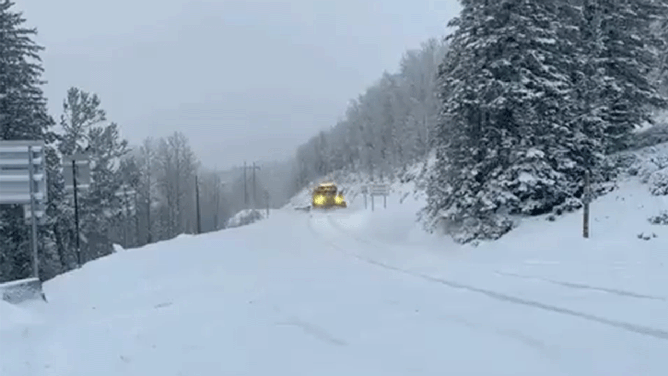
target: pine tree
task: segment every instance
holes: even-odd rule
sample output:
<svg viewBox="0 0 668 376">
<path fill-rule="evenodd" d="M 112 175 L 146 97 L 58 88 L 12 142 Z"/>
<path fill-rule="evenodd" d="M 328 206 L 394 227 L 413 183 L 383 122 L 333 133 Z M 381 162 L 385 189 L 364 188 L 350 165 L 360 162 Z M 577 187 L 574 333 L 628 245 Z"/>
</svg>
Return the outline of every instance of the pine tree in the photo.
<svg viewBox="0 0 668 376">
<path fill-rule="evenodd" d="M 63 105 L 63 113 L 61 117 L 61 125 L 63 132 L 59 149 L 63 156 L 84 153 L 88 155 L 91 168 L 91 183 L 88 190 L 79 190 L 80 235 L 85 241 L 81 243 L 84 262 L 112 253 L 113 249 L 108 231 L 113 228 L 113 218 L 117 216 L 120 209 L 120 203 L 116 196 L 122 182 L 119 175 L 120 159 L 128 153 L 127 142 L 121 138 L 117 123 L 107 123 L 105 111 L 101 107 L 101 102 L 97 95 L 73 87 L 68 90 Z"/>
<path fill-rule="evenodd" d="M 82 152 L 88 145 L 88 138 L 91 128 L 98 125 L 102 122 L 106 121 L 106 113 L 101 107 L 101 101 L 97 95 L 88 93 L 76 87 L 71 87 L 67 92 L 66 98 L 63 102 L 63 111 L 60 124 L 64 132 L 60 146 L 60 151 L 65 155 L 71 155 Z"/>
<path fill-rule="evenodd" d="M 513 227 L 509 214 L 539 214 L 550 210 L 576 193 L 572 181 L 580 179 L 575 168 L 578 164 L 574 157 L 582 140 L 565 124 L 574 103 L 572 82 L 566 72 L 576 55 L 566 53 L 558 34 L 563 27 L 558 16 L 560 2 L 539 2 L 524 0 L 507 0 L 495 2 L 468 0 L 462 1 L 463 13 L 450 24 L 459 27 L 450 38 L 451 45 L 439 74 L 443 109 L 437 131 L 437 166 L 429 188 L 428 213 L 434 224 L 444 224 L 457 240 L 465 242 L 477 238 L 498 238 Z"/>
<path fill-rule="evenodd" d="M 88 239 L 86 249 L 87 259 L 94 259 L 114 252 L 108 230 L 113 226 L 113 220 L 123 209 L 117 194 L 120 190 L 123 181 L 120 174 L 120 161 L 128 152 L 127 141 L 121 138 L 117 124 L 111 122 L 110 124 L 91 127 L 86 135 L 91 163 L 91 176 L 92 182 L 89 189 L 81 198 L 82 218 L 82 231 Z"/>
<path fill-rule="evenodd" d="M 600 17 L 601 48 L 598 57 L 598 66 L 605 74 L 605 83 L 602 95 L 606 104 L 603 117 L 607 124 L 605 131 L 607 152 L 612 152 L 620 150 L 628 146 L 628 138 L 632 131 L 646 122 L 652 122 L 653 109 L 658 108 L 666 108 L 668 102 L 659 94 L 657 82 L 650 81 L 650 73 L 660 64 L 657 46 L 661 42 L 653 39 L 652 25 L 656 22 L 661 22 L 668 10 L 668 5 L 665 0 L 596 0 L 592 5 L 597 7 Z"/>
<path fill-rule="evenodd" d="M 650 76 L 650 81 L 655 83 L 662 96 L 668 96 L 668 12 L 665 12 L 652 22 L 651 28 L 653 44 L 655 48 L 654 52 L 656 52 L 657 62 Z M 664 0 L 663 4 L 668 3 Z"/>
<path fill-rule="evenodd" d="M 55 124 L 47 112 L 46 101 L 41 90 L 43 69 L 39 55 L 44 48 L 35 43 L 33 39 L 37 30 L 24 27 L 25 20 L 21 13 L 13 10 L 14 3 L 8 0 L 2 0 L 0 4 L 0 140 L 44 140 L 48 143 L 54 142 L 54 136 L 50 128 Z M 23 218 L 23 209 L 19 206 L 2 206 L 0 210 L 0 243 L 4 245 L 0 250 L 0 281 L 28 277 L 31 272 L 29 232 Z"/>
<path fill-rule="evenodd" d="M 73 205 L 69 200 L 65 188 L 65 183 L 61 168 L 61 157 L 55 145 L 51 145 L 45 150 L 48 191 L 49 202 L 46 207 L 46 225 L 41 227 L 43 234 L 42 238 L 48 242 L 44 247 L 44 255 L 41 263 L 45 280 L 61 273 L 75 268 L 77 263 L 77 256 L 75 252 L 74 237 Z"/>
<path fill-rule="evenodd" d="M 54 122 L 46 111 L 46 100 L 40 87 L 46 82 L 41 79 L 43 71 L 39 54 L 44 48 L 36 44 L 33 40 L 37 30 L 23 27 L 25 20 L 20 12 L 15 12 L 11 10 L 15 3 L 8 0 L 3 0 L 0 4 L 0 139 L 7 140 L 32 139 L 44 139 L 51 141 L 50 129 Z"/>
</svg>

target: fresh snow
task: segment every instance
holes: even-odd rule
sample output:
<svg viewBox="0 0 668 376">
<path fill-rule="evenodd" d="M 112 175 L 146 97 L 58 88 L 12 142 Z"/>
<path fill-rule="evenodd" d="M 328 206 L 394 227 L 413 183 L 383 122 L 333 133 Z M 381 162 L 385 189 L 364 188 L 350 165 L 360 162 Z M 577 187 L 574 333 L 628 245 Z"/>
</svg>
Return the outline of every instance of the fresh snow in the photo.
<svg viewBox="0 0 668 376">
<path fill-rule="evenodd" d="M 525 219 L 518 228 L 497 241 L 462 246 L 444 238 L 424 233 L 416 222 L 416 213 L 424 204 L 424 198 L 412 183 L 394 183 L 386 210 L 378 200 L 375 211 L 364 210 L 363 198 L 355 197 L 348 209 L 305 213 L 288 206 L 251 225 L 198 236 L 189 235 L 137 249 L 123 250 L 45 283 L 44 288 L 50 303 L 16 306 L 0 303 L 0 376 L 292 375 L 607 375 L 668 375 L 668 250 L 668 226 L 652 225 L 647 219 L 668 208 L 666 196 L 652 196 L 640 177 L 620 180 L 618 189 L 594 201 L 591 206 L 591 238 L 582 239 L 582 212 L 564 215 L 552 223 L 544 217 Z M 353 192 L 360 188 L 351 182 L 347 188 Z"/>
</svg>

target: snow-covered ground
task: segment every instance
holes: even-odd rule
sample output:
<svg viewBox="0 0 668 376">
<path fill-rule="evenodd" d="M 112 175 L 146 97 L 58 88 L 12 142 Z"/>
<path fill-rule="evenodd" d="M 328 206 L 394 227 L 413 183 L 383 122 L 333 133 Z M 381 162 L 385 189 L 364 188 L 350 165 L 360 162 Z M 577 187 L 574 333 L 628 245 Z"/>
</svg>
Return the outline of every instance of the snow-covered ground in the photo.
<svg viewBox="0 0 668 376">
<path fill-rule="evenodd" d="M 519 228 L 495 242 L 466 247 L 423 233 L 414 218 L 424 201 L 411 184 L 395 184 L 385 210 L 380 203 L 372 213 L 358 196 L 346 210 L 304 213 L 288 207 L 274 211 L 268 219 L 246 226 L 198 236 L 181 236 L 174 240 L 113 254 L 44 284 L 49 303 L 16 306 L 0 303 L 0 376 L 291 375 L 596 375 L 668 375 L 668 226 L 651 225 L 646 218 L 668 208 L 666 197 L 653 196 L 639 178 L 622 179 L 617 190 L 596 200 L 591 207 L 591 238 L 581 238 L 581 212 L 569 214 L 552 223 L 542 217 L 525 220 Z M 649 234 L 648 240 L 638 238 L 639 233 Z"/>
</svg>

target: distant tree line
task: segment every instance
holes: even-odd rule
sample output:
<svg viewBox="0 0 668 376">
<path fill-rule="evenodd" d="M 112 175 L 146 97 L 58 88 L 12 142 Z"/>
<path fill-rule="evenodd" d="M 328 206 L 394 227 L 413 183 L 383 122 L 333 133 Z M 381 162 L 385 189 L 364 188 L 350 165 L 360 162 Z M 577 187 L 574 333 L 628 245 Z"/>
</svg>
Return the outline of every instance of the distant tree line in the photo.
<svg viewBox="0 0 668 376">
<path fill-rule="evenodd" d="M 434 79 L 447 48 L 446 43 L 431 38 L 418 49 L 406 52 L 401 61 L 399 72 L 392 74 L 385 72 L 379 80 L 364 93 L 350 103 L 344 118 L 327 131 L 322 131 L 298 148 L 293 164 L 293 173 L 291 193 L 296 193 L 310 182 L 335 171 L 347 171 L 367 174 L 373 178 L 383 179 L 393 177 L 396 171 L 425 158 L 434 140 L 439 108 L 438 99 L 433 95 L 436 83 Z"/>
</svg>

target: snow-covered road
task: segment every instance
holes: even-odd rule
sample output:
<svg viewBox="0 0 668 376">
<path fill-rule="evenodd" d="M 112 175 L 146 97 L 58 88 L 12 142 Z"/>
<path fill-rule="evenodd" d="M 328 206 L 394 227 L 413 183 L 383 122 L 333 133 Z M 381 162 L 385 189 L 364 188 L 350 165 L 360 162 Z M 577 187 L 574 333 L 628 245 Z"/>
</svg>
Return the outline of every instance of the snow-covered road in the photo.
<svg viewBox="0 0 668 376">
<path fill-rule="evenodd" d="M 188 236 L 107 257 L 45 284 L 49 304 L 22 307 L 36 320 L 0 332 L 0 372 L 1 376 L 291 375 L 588 375 L 666 375 L 668 347 L 668 299 L 665 286 L 645 290 L 642 283 L 626 288 L 610 284 L 606 279 L 575 280 L 572 271 L 544 273 L 534 266 L 549 262 L 566 265 L 568 258 L 517 255 L 517 259 L 473 256 L 399 242 L 389 233 L 382 235 L 368 230 L 368 215 L 355 210 L 307 214 L 285 210 L 274 212 L 269 219 L 250 226 L 194 237 Z M 592 276 L 604 275 L 611 265 L 589 264 Z"/>
</svg>

